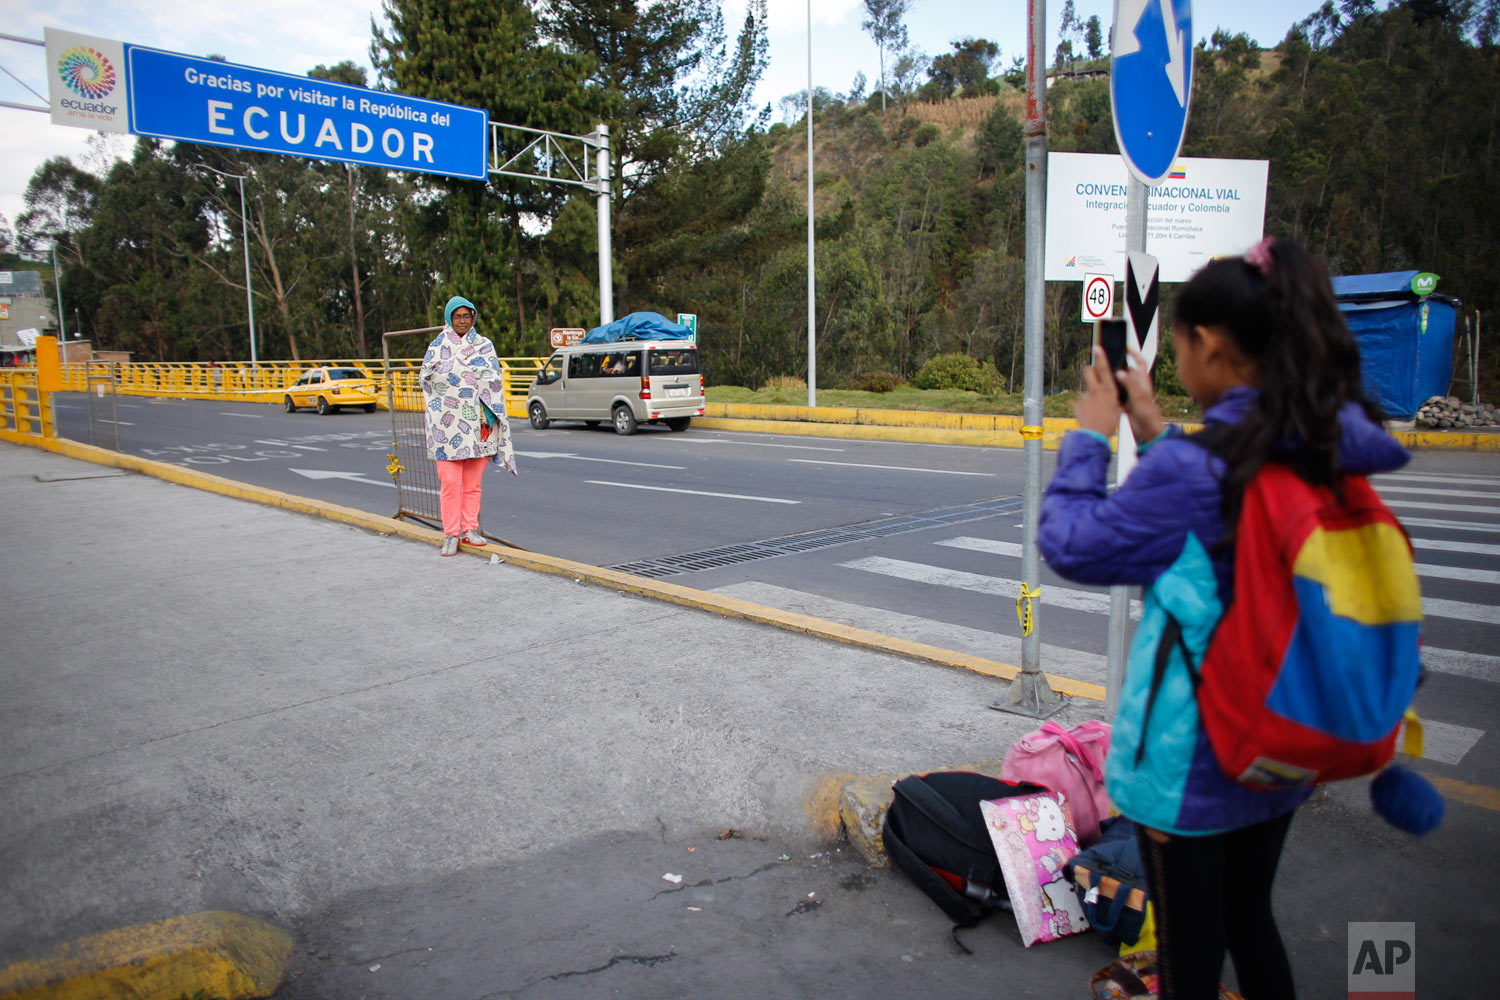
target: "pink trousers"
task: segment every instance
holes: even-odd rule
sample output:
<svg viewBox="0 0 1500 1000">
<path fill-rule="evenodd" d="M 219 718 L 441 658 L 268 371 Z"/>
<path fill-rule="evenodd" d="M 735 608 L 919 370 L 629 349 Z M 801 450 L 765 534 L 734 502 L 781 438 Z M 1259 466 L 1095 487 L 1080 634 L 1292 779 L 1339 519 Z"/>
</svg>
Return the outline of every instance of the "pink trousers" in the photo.
<svg viewBox="0 0 1500 1000">
<path fill-rule="evenodd" d="M 439 497 L 443 532 L 445 536 L 457 536 L 465 531 L 478 528 L 482 493 L 482 475 L 489 458 L 479 457 L 460 460 L 440 460 L 436 462 L 440 486 Z"/>
</svg>

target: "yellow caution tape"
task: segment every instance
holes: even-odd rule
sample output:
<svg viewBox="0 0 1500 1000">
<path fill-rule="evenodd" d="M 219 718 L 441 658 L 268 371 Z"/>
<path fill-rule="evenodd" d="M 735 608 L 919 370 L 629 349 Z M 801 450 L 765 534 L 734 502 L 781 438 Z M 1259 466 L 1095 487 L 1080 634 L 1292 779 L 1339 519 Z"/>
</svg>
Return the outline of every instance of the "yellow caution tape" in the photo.
<svg viewBox="0 0 1500 1000">
<path fill-rule="evenodd" d="M 1035 590 L 1030 589 L 1029 585 L 1023 581 L 1020 588 L 1020 594 L 1017 599 L 1016 604 L 1018 619 L 1023 632 L 1023 636 L 1029 636 L 1033 629 L 1033 615 L 1031 603 L 1033 599 L 1040 599 L 1042 592 L 1039 584 Z"/>
<path fill-rule="evenodd" d="M 1423 754 L 1424 742 L 1424 727 L 1414 708 L 1408 708 L 1404 714 L 1405 731 L 1402 743 L 1402 751 L 1414 759 L 1421 758 Z"/>
<path fill-rule="evenodd" d="M 1043 438 L 1044 434 L 1044 427 L 1036 425 L 1023 425 L 1020 429 L 1020 434 L 1024 441 L 1029 440 L 1038 440 Z"/>
</svg>

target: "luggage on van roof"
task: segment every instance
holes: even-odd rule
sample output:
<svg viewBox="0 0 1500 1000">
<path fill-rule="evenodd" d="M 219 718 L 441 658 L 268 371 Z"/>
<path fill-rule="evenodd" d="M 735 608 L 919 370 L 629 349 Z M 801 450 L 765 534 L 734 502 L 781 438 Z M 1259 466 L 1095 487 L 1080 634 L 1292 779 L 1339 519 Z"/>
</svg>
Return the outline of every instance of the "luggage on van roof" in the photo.
<svg viewBox="0 0 1500 1000">
<path fill-rule="evenodd" d="M 583 344 L 606 343 L 635 340 L 688 340 L 692 333 L 688 327 L 674 322 L 655 312 L 644 311 L 632 313 L 608 324 L 592 328 L 582 340 Z"/>
</svg>

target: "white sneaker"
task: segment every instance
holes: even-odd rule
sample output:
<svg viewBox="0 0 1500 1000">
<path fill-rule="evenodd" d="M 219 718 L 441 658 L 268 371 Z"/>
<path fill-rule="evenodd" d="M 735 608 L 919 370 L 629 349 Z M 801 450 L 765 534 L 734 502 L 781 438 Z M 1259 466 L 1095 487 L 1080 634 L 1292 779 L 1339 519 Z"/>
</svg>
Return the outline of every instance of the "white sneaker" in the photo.
<svg viewBox="0 0 1500 1000">
<path fill-rule="evenodd" d="M 476 529 L 469 529 L 461 534 L 460 539 L 463 543 L 476 546 L 483 546 L 487 545 L 487 539 Z"/>
<path fill-rule="evenodd" d="M 458 536 L 446 536 L 443 543 L 440 551 L 440 555 L 445 557 L 457 555 L 460 540 Z"/>
</svg>

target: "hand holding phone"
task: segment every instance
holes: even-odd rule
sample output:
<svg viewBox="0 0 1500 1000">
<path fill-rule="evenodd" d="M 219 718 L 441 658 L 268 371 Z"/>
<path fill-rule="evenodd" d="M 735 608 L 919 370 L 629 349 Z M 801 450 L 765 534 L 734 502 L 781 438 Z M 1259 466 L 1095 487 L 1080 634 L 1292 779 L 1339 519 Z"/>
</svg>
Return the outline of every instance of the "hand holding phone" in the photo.
<svg viewBox="0 0 1500 1000">
<path fill-rule="evenodd" d="M 1116 386 L 1120 403 L 1123 407 L 1129 401 L 1126 389 L 1115 376 L 1115 372 L 1127 370 L 1127 325 L 1124 319 L 1107 319 L 1094 322 L 1093 346 L 1103 348 L 1109 366 L 1108 377 Z"/>
</svg>

